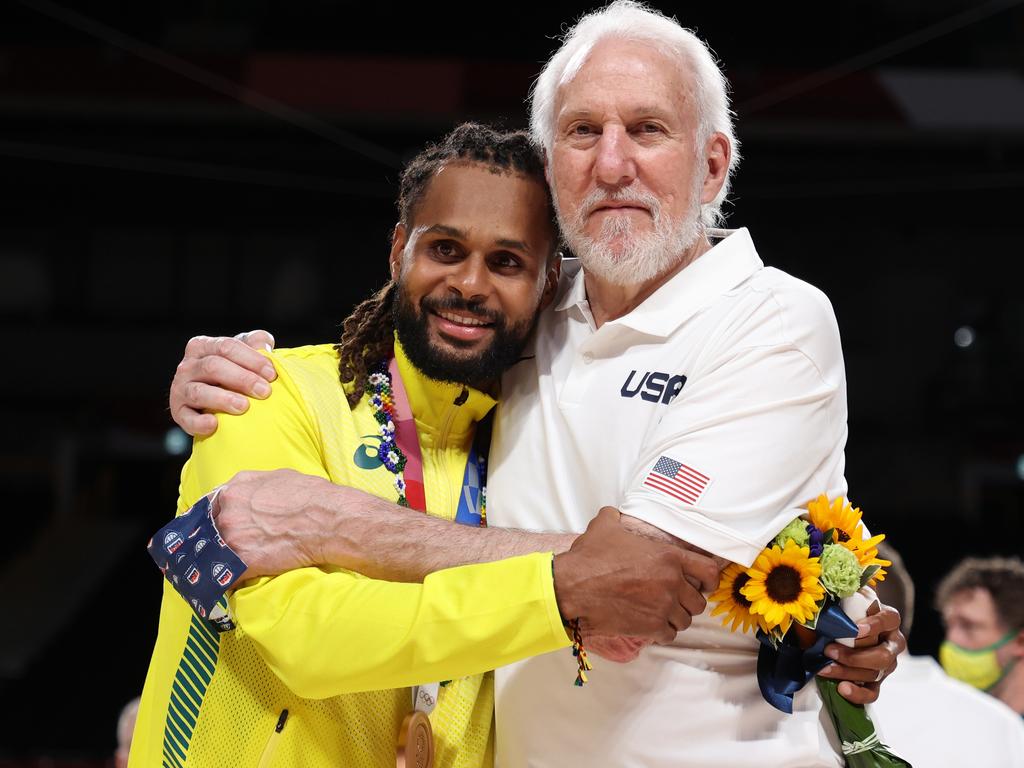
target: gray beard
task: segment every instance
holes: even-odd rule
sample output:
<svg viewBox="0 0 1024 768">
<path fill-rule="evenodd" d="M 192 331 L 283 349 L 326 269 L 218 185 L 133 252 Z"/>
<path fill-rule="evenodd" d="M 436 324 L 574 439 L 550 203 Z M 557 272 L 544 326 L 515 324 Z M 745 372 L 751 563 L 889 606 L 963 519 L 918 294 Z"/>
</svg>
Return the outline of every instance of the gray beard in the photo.
<svg viewBox="0 0 1024 768">
<path fill-rule="evenodd" d="M 700 183 L 691 188 L 690 205 L 684 216 L 676 222 L 665 220 L 659 200 L 649 193 L 625 189 L 609 194 L 593 193 L 581 204 L 578 215 L 571 221 L 566 221 L 556 203 L 556 209 L 565 239 L 572 251 L 580 260 L 585 271 L 613 285 L 624 286 L 646 283 L 666 274 L 679 264 L 686 254 L 703 235 L 704 229 L 701 222 L 699 197 Z M 620 217 L 605 219 L 597 239 L 584 233 L 586 214 L 598 203 L 607 200 L 639 202 L 649 208 L 653 219 L 653 230 L 635 235 L 633 220 Z"/>
</svg>

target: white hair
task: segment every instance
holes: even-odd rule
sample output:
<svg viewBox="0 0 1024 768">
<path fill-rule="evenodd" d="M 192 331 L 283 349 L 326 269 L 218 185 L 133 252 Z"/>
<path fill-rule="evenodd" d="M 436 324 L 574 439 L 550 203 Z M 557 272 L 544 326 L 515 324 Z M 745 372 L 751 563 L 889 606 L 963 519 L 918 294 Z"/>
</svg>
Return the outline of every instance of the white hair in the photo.
<svg viewBox="0 0 1024 768">
<path fill-rule="evenodd" d="M 701 206 L 701 222 L 705 227 L 716 226 L 724 220 L 721 208 L 729 192 L 731 177 L 740 160 L 739 143 L 735 136 L 728 94 L 728 84 L 711 49 L 692 32 L 671 19 L 635 0 L 616 0 L 603 9 L 586 14 L 564 35 L 562 45 L 547 62 L 534 84 L 530 97 L 530 129 L 534 141 L 544 149 L 549 162 L 555 133 L 557 91 L 576 76 L 596 44 L 607 37 L 648 42 L 662 53 L 678 61 L 684 76 L 692 73 L 699 120 L 695 138 L 701 157 L 705 143 L 714 132 L 726 136 L 732 150 L 726 179 L 714 200 Z"/>
</svg>

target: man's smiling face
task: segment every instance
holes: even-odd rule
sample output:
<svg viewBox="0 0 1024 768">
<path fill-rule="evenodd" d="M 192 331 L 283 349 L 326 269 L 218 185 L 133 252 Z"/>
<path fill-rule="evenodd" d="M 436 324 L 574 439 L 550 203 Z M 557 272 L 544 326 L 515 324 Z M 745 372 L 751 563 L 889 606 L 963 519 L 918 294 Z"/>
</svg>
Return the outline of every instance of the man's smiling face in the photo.
<svg viewBox="0 0 1024 768">
<path fill-rule="evenodd" d="M 481 386 L 496 378 L 518 358 L 540 311 L 553 296 L 554 274 L 548 267 L 556 235 L 549 217 L 546 191 L 538 181 L 473 162 L 452 162 L 437 172 L 413 211 L 410 223 L 398 225 L 391 253 L 392 276 L 400 282 L 395 309 L 395 327 L 406 354 L 417 368 L 431 378 Z"/>
</svg>

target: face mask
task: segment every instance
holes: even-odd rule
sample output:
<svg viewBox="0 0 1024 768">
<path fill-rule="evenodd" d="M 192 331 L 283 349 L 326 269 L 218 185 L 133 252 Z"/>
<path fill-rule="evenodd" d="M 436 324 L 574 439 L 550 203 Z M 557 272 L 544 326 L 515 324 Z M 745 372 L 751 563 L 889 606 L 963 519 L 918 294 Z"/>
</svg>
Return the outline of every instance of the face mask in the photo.
<svg viewBox="0 0 1024 768">
<path fill-rule="evenodd" d="M 999 664 L 996 651 L 1016 637 L 1018 631 L 1012 631 L 996 642 L 981 649 L 971 650 L 947 641 L 943 642 L 939 651 L 939 660 L 946 673 L 952 677 L 983 691 L 987 691 L 996 685 L 1010 669 L 1012 662 L 1004 669 Z"/>
</svg>

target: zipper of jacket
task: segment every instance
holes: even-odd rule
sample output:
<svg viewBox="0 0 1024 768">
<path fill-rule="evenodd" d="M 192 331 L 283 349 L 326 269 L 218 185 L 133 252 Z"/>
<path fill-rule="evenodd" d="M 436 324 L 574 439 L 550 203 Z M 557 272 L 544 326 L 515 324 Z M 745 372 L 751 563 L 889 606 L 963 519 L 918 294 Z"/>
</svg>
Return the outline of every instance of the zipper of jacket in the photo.
<svg viewBox="0 0 1024 768">
<path fill-rule="evenodd" d="M 448 446 L 448 440 L 453 423 L 459 411 L 465 403 L 464 395 L 468 396 L 468 390 L 463 386 L 462 394 L 448 407 L 438 437 L 436 446 L 440 467 L 444 474 L 444 486 L 447 492 L 448 500 L 447 508 L 453 510 L 457 508 L 458 499 L 452 497 L 452 490 L 448 475 L 447 458 L 445 454 Z"/>
<path fill-rule="evenodd" d="M 274 730 L 267 742 L 257 767 L 259 768 L 269 768 L 281 733 L 290 712 L 284 708 L 281 712 Z"/>
</svg>

